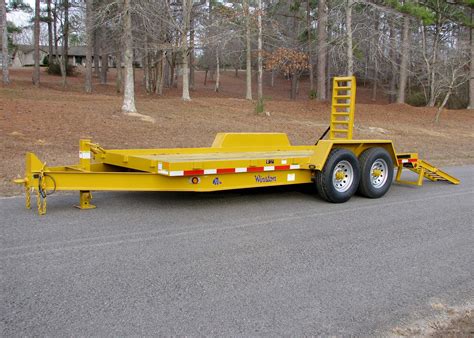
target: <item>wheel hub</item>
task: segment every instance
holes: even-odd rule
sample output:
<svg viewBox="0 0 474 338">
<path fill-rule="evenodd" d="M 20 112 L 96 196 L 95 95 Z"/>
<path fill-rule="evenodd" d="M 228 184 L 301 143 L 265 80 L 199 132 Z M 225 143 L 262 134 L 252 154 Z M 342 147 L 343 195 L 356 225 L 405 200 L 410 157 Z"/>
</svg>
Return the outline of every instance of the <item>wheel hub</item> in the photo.
<svg viewBox="0 0 474 338">
<path fill-rule="evenodd" d="M 372 163 L 371 170 L 371 174 L 370 181 L 373 187 L 375 188 L 379 188 L 383 187 L 387 180 L 388 174 L 388 166 L 385 160 L 384 160 L 380 158 L 376 160 Z"/>
<path fill-rule="evenodd" d="M 372 171 L 372 175 L 375 179 L 375 177 L 380 177 L 382 175 L 382 171 L 379 169 L 375 169 Z"/>
<path fill-rule="evenodd" d="M 354 177 L 354 173 L 352 165 L 348 161 L 344 160 L 337 163 L 334 169 L 333 173 L 332 182 L 335 189 L 339 192 L 344 192 L 350 189 L 352 185 Z"/>
<path fill-rule="evenodd" d="M 340 181 L 344 179 L 345 178 L 345 174 L 344 171 L 340 170 L 338 171 L 337 171 L 335 176 L 336 178 L 336 180 Z"/>
</svg>

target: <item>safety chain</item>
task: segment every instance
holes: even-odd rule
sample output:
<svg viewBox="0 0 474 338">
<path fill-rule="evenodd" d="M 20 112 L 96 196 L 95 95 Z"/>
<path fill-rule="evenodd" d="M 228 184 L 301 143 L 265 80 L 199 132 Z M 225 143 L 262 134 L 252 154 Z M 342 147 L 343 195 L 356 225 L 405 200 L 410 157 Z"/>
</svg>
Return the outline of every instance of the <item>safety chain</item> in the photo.
<svg viewBox="0 0 474 338">
<path fill-rule="evenodd" d="M 31 209 L 31 189 L 27 186 L 25 186 L 25 197 L 26 199 L 25 204 L 27 209 Z"/>
<path fill-rule="evenodd" d="M 37 206 L 39 215 L 45 215 L 46 213 L 47 201 L 47 195 L 45 191 L 46 187 L 46 183 L 44 179 L 44 165 L 43 168 L 40 173 L 39 178 L 39 183 L 37 193 Z"/>
<path fill-rule="evenodd" d="M 37 194 L 37 204 L 38 214 L 41 215 L 45 215 L 46 213 L 47 202 L 47 198 L 42 196 L 38 189 Z"/>
</svg>

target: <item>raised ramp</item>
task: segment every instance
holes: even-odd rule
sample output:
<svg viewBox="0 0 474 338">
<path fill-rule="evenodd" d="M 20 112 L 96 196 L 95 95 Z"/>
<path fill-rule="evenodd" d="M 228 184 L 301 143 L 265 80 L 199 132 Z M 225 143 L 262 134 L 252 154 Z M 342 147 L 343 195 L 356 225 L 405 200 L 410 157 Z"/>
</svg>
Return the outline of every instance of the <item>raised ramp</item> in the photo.
<svg viewBox="0 0 474 338">
<path fill-rule="evenodd" d="M 355 107 L 356 83 L 355 77 L 335 77 L 333 80 L 333 89 L 330 128 L 330 139 L 340 139 L 351 140 L 353 137 L 354 113 Z"/>
<path fill-rule="evenodd" d="M 446 181 L 456 185 L 460 183 L 460 180 L 450 175 L 444 171 L 434 166 L 426 161 L 418 159 L 418 153 L 405 153 L 403 154 L 397 154 L 398 168 L 396 178 L 397 183 L 416 185 L 420 187 L 423 183 L 423 178 L 426 178 L 432 181 Z M 418 175 L 418 179 L 414 181 L 401 180 L 401 175 L 404 168 L 408 169 Z"/>
</svg>

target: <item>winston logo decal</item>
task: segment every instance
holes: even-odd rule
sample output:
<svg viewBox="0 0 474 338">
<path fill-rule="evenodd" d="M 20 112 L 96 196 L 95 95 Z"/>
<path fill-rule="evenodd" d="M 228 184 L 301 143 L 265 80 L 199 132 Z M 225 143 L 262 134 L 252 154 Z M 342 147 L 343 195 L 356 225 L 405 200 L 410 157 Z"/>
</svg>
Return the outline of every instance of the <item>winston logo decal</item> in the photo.
<svg viewBox="0 0 474 338">
<path fill-rule="evenodd" d="M 266 183 L 275 182 L 277 181 L 277 177 L 276 176 L 272 176 L 268 175 L 266 176 L 256 175 L 254 176 L 257 183 Z"/>
</svg>

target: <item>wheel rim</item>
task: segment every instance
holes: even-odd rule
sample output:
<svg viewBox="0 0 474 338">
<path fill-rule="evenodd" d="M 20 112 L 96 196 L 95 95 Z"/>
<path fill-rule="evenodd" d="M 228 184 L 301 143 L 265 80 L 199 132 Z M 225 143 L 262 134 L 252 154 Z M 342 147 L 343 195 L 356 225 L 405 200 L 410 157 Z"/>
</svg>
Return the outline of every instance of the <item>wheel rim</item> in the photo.
<svg viewBox="0 0 474 338">
<path fill-rule="evenodd" d="M 375 188 L 379 188 L 383 187 L 387 180 L 388 174 L 388 166 L 385 160 L 381 159 L 377 159 L 372 165 L 370 171 L 370 181 L 373 187 Z"/>
<path fill-rule="evenodd" d="M 333 176 L 332 180 L 334 188 L 339 192 L 344 192 L 348 190 L 352 185 L 354 177 L 354 173 L 352 165 L 348 161 L 344 160 L 337 163 L 335 167 L 333 172 Z"/>
</svg>

